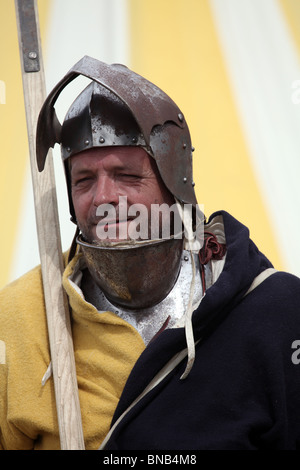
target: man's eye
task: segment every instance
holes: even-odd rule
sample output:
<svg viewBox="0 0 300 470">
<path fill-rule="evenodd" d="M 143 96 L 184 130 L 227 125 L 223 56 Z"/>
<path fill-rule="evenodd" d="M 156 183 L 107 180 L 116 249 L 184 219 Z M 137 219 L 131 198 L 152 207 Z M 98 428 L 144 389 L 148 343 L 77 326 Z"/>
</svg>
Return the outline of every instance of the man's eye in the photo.
<svg viewBox="0 0 300 470">
<path fill-rule="evenodd" d="M 85 177 L 78 179 L 74 181 L 73 185 L 76 186 L 89 182 L 91 179 L 91 177 Z"/>
<path fill-rule="evenodd" d="M 140 179 L 140 176 L 139 175 L 124 173 L 123 173 L 119 175 L 120 178 L 127 179 Z"/>
</svg>

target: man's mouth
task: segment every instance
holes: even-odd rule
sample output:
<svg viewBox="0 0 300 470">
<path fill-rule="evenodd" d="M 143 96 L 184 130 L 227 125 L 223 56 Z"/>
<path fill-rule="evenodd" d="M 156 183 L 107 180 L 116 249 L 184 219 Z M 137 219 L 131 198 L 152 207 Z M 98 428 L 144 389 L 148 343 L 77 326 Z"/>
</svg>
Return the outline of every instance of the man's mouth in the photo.
<svg viewBox="0 0 300 470">
<path fill-rule="evenodd" d="M 93 224 L 93 231 L 95 231 L 95 235 L 97 240 L 102 240 L 100 241 L 109 240 L 127 240 L 129 236 L 129 230 L 130 222 L 133 218 L 119 219 L 112 219 L 108 220 L 107 218 L 104 218 Z"/>
<path fill-rule="evenodd" d="M 110 226 L 117 225 L 130 222 L 133 219 L 131 218 L 127 218 L 125 219 L 113 219 L 111 220 L 103 219 L 97 222 L 93 223 L 94 226 L 102 226 L 100 227 L 106 226 Z"/>
</svg>

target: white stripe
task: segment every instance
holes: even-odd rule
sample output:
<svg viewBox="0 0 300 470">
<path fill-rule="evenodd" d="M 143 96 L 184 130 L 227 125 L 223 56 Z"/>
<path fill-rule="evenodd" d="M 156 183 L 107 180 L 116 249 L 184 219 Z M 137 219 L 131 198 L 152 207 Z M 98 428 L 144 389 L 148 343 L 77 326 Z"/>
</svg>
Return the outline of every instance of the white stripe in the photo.
<svg viewBox="0 0 300 470">
<path fill-rule="evenodd" d="M 0 364 L 5 364 L 6 362 L 6 346 L 4 341 L 0 340 Z"/>
<path fill-rule="evenodd" d="M 6 104 L 6 86 L 4 81 L 2 80 L 0 80 L 0 104 Z"/>
<path fill-rule="evenodd" d="M 245 296 L 249 294 L 252 291 L 260 284 L 270 276 L 275 273 L 278 272 L 276 269 L 272 268 L 268 268 L 263 271 L 255 278 L 245 295 Z"/>
<path fill-rule="evenodd" d="M 300 173 L 300 105 L 296 104 L 298 100 L 293 99 L 297 90 L 292 88 L 295 80 L 300 79 L 300 67 L 296 49 L 292 41 L 282 12 L 276 0 L 210 0 L 213 13 L 238 109 L 262 195 L 272 222 L 274 234 L 281 249 L 288 269 L 296 275 L 300 275 L 300 250 L 292 248 L 300 230 L 300 219 L 299 215 L 300 199 L 299 177 Z"/>
</svg>

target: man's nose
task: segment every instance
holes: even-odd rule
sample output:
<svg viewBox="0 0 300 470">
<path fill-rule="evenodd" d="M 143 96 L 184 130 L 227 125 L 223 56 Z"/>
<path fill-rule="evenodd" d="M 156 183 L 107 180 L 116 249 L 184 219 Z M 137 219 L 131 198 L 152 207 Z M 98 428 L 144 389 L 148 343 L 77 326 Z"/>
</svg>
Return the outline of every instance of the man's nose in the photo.
<svg viewBox="0 0 300 470">
<path fill-rule="evenodd" d="M 102 204 L 111 204 L 116 205 L 118 201 L 117 189 L 114 180 L 110 177 L 105 175 L 98 177 L 95 187 L 94 195 L 93 200 L 93 204 L 97 207 Z"/>
</svg>

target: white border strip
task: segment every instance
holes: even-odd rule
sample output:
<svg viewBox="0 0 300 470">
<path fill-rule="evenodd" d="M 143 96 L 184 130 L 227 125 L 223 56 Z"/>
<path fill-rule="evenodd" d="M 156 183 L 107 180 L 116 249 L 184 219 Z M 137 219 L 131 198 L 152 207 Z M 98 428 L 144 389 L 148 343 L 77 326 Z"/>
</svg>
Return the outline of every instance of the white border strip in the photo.
<svg viewBox="0 0 300 470">
<path fill-rule="evenodd" d="M 223 52 L 242 125 L 263 199 L 273 224 L 273 230 L 288 269 L 296 275 L 300 276 L 300 250 L 295 249 L 294 241 L 300 231 L 299 209 L 300 205 L 300 187 L 299 183 L 300 167 L 300 106 L 295 98 L 295 81 L 300 78 L 300 68 L 296 48 L 290 36 L 286 22 L 277 0 L 209 0 Z"/>
</svg>

